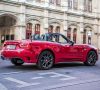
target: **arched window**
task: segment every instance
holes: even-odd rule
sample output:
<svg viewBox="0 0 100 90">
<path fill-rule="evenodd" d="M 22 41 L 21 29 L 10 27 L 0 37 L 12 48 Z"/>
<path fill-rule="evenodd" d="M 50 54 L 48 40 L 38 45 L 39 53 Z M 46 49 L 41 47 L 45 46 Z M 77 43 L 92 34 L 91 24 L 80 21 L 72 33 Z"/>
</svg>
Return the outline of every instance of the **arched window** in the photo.
<svg viewBox="0 0 100 90">
<path fill-rule="evenodd" d="M 67 36 L 70 40 L 71 38 L 71 28 L 68 28 L 67 32 Z"/>
<path fill-rule="evenodd" d="M 56 33 L 60 33 L 60 26 L 57 26 L 55 31 Z"/>
<path fill-rule="evenodd" d="M 40 24 L 36 24 L 35 27 L 35 34 L 40 34 Z"/>
<path fill-rule="evenodd" d="M 86 44 L 86 28 L 83 33 L 83 44 Z"/>
<path fill-rule="evenodd" d="M 26 30 L 26 39 L 29 39 L 32 33 L 32 23 L 27 23 Z"/>
<path fill-rule="evenodd" d="M 53 33 L 53 27 L 54 26 L 50 25 L 48 31 L 48 33 Z"/>
<path fill-rule="evenodd" d="M 74 28 L 73 33 L 73 40 L 76 44 L 77 33 L 77 30 L 78 29 Z"/>
</svg>

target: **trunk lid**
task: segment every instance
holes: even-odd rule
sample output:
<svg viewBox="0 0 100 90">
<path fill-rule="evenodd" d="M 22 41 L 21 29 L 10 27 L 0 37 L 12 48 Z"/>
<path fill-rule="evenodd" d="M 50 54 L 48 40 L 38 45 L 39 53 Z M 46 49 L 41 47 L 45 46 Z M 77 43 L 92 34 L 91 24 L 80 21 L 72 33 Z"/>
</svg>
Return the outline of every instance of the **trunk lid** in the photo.
<svg viewBox="0 0 100 90">
<path fill-rule="evenodd" d="M 8 50 L 14 50 L 19 48 L 26 49 L 30 49 L 30 44 L 31 40 L 8 40 L 4 42 L 3 49 Z"/>
</svg>

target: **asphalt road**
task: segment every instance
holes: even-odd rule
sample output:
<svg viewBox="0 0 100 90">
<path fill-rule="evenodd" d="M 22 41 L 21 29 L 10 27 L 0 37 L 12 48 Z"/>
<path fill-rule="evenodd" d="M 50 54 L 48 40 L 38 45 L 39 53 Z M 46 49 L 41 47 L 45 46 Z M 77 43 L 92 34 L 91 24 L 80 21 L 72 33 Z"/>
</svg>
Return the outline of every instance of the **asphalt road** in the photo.
<svg viewBox="0 0 100 90">
<path fill-rule="evenodd" d="M 32 64 L 25 64 L 22 66 L 16 66 L 12 65 L 9 61 L 2 61 L 0 58 L 0 90 L 100 90 L 100 61 L 97 62 L 95 66 L 84 66 L 83 64 L 79 63 L 69 63 L 56 65 L 50 70 L 38 70 L 36 66 Z"/>
</svg>

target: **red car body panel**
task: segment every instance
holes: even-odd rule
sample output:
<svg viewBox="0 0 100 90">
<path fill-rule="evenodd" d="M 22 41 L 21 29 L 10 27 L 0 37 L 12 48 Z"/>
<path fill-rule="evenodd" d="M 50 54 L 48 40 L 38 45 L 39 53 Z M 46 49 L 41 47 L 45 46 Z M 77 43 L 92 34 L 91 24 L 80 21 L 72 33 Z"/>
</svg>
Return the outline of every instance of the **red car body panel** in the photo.
<svg viewBox="0 0 100 90">
<path fill-rule="evenodd" d="M 33 39 L 29 40 L 22 40 L 6 41 L 5 40 L 4 45 L 1 52 L 2 57 L 3 57 L 9 60 L 12 60 L 17 58 L 22 60 L 23 62 L 30 63 L 37 63 L 39 59 L 39 54 L 40 56 L 42 52 L 46 50 L 47 50 L 51 51 L 53 55 L 55 60 L 54 59 L 54 64 L 62 62 L 77 62 L 75 61 L 81 62 L 85 62 L 87 60 L 87 56 L 88 54 L 91 50 L 95 51 L 97 55 L 97 59 L 98 59 L 98 55 L 97 50 L 96 48 L 90 45 L 83 44 L 79 45 L 80 44 L 75 44 L 64 36 L 64 35 L 56 33 L 51 33 L 53 34 L 45 34 L 38 37 L 37 35 L 33 36 L 34 37 L 34 41 Z"/>
<path fill-rule="evenodd" d="M 32 40 L 34 41 L 28 40 L 24 40 L 20 41 L 7 41 L 4 43 L 4 47 L 2 48 L 1 55 L 5 57 L 7 59 L 18 58 L 22 59 L 24 62 L 29 63 L 37 63 L 38 59 L 38 57 L 42 51 L 47 50 L 49 50 L 54 54 L 55 58 L 55 64 L 61 62 L 73 62 L 78 61 L 82 62 L 86 61 L 86 59 L 87 55 L 90 50 L 94 50 L 97 54 L 97 49 L 94 47 L 90 45 L 83 44 L 81 45 L 75 44 L 72 46 L 69 44 L 60 44 L 56 42 L 44 41 L 36 41 Z M 14 49 L 10 49 L 6 47 L 9 45 L 14 45 L 17 47 Z M 98 54 L 97 55 L 98 57 Z"/>
</svg>

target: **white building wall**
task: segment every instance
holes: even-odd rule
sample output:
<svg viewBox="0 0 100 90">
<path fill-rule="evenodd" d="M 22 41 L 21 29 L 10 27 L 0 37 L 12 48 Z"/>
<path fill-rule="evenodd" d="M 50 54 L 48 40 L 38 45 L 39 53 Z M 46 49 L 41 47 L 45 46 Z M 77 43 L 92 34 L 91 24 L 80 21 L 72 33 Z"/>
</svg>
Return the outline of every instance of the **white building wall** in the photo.
<svg viewBox="0 0 100 90">
<path fill-rule="evenodd" d="M 46 33 L 48 32 L 48 28 L 50 24 L 54 24 L 52 25 L 57 26 L 54 23 L 54 22 L 58 24 L 61 28 L 61 30 L 60 32 L 65 35 L 67 35 L 67 30 L 69 26 L 70 23 L 72 23 L 76 24 L 78 32 L 77 33 L 77 43 L 81 44 L 82 42 L 83 44 L 83 32 L 85 28 L 84 28 L 86 24 L 92 27 L 92 44 L 98 48 L 100 48 L 100 44 L 97 42 L 100 42 L 100 9 L 100 4 L 99 6 L 100 0 L 93 0 L 92 5 L 93 5 L 93 9 L 92 13 L 84 12 L 84 0 L 78 0 L 78 10 L 70 9 L 69 11 L 68 6 L 68 0 L 62 0 L 61 5 L 62 6 L 50 5 L 48 0 L 42 0 L 42 2 L 35 2 L 35 0 L 29 0 L 31 2 L 28 2 L 28 0 L 12 0 L 10 1 L 5 1 L 0 2 L 0 15 L 2 15 L 6 13 L 9 13 L 15 16 L 16 16 L 17 22 L 17 24 L 15 26 L 15 39 L 25 39 L 26 35 L 25 27 L 27 22 L 32 22 L 33 24 L 33 32 L 34 34 L 34 29 L 35 21 L 38 20 L 41 25 L 41 34 L 46 32 Z"/>
</svg>

